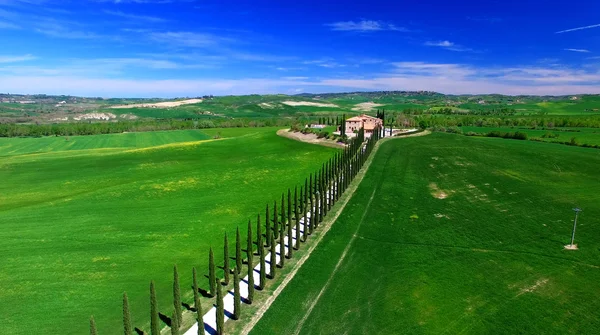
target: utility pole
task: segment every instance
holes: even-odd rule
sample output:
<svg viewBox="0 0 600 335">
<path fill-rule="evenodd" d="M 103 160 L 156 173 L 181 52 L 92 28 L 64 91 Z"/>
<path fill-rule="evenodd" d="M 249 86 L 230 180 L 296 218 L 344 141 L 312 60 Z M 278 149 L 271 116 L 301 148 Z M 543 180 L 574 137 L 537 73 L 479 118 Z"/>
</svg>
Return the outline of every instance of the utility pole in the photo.
<svg viewBox="0 0 600 335">
<path fill-rule="evenodd" d="M 582 211 L 581 209 L 576 207 L 577 208 L 573 208 L 573 211 L 575 211 L 575 215 L 574 224 L 572 232 L 572 237 L 570 247 L 570 249 L 575 249 L 574 244 L 574 239 L 576 228 L 577 221 L 579 213 Z"/>
</svg>

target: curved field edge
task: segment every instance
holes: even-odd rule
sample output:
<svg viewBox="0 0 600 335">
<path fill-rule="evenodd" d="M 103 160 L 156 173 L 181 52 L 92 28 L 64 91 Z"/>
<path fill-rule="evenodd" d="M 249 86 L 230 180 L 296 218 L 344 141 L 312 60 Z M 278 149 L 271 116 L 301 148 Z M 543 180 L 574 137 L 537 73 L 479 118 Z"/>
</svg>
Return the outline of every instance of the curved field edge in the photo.
<svg viewBox="0 0 600 335">
<path fill-rule="evenodd" d="M 595 166 L 600 163 L 600 156 L 592 149 L 555 146 L 550 144 L 467 137 L 445 134 L 434 134 L 425 138 L 383 142 L 366 176 L 333 227 L 289 285 L 254 328 L 251 334 L 335 334 L 392 333 L 396 334 L 485 333 L 503 334 L 560 332 L 573 334 L 599 332 L 600 264 L 598 260 L 600 246 L 598 222 L 600 190 Z M 564 251 L 563 246 L 569 241 L 572 224 L 572 208 L 574 203 L 586 209 L 585 219 L 581 216 L 576 239 L 581 249 L 576 252 Z M 356 230 L 362 215 L 366 216 L 346 257 L 334 275 L 333 270 Z M 307 313 L 327 282 L 331 282 L 311 312 Z M 375 190 L 375 201 L 365 207 Z"/>
<path fill-rule="evenodd" d="M 124 290 L 128 292 L 134 327 L 149 331 L 149 281 L 155 280 L 161 314 L 171 315 L 173 263 L 179 266 L 183 302 L 192 303 L 191 270 L 193 265 L 198 269 L 201 288 L 208 287 L 204 276 L 208 267 L 208 249 L 212 244 L 216 255 L 222 255 L 224 231 L 230 235 L 230 250 L 234 250 L 234 237 L 236 225 L 243 226 L 285 189 L 303 183 L 305 176 L 319 168 L 323 162 L 331 157 L 335 150 L 285 139 L 276 135 L 277 128 L 213 129 L 202 133 L 204 138 L 220 137 L 228 140 L 211 140 L 192 145 L 155 146 L 155 150 L 131 150 L 134 143 L 122 143 L 121 152 L 91 154 L 80 157 L 71 157 L 68 149 L 44 158 L 14 155 L 0 167 L 0 249 L 4 250 L 1 265 L 0 313 L 3 317 L 3 332 L 13 334 L 29 334 L 32 328 L 44 333 L 78 334 L 87 332 L 89 316 L 93 314 L 100 333 L 113 333 L 122 328 L 121 297 Z"/>
</svg>

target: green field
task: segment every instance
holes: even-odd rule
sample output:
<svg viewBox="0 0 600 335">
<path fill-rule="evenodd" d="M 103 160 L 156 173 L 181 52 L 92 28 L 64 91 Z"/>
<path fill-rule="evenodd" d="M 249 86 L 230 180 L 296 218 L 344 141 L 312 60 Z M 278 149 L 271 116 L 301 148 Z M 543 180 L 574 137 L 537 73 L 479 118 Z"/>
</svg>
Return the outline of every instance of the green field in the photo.
<svg viewBox="0 0 600 335">
<path fill-rule="evenodd" d="M 600 173 L 600 154 L 598 150 L 535 142 L 471 137 L 439 133 L 424 137 L 392 140 L 382 143 L 362 183 L 328 234 L 253 330 L 252 334 L 590 334 L 600 333 L 600 206 Z M 562 247 L 570 241 L 574 206 L 583 207 L 576 237 L 579 251 L 566 251 Z"/>
<path fill-rule="evenodd" d="M 276 128 L 246 128 L 197 131 L 158 132 L 76 137 L 18 138 L 0 139 L 0 249 L 2 253 L 0 260 L 0 309 L 2 334 L 87 334 L 89 315 L 94 315 L 100 334 L 122 333 L 121 294 L 128 291 L 135 327 L 149 331 L 149 281 L 155 279 L 161 313 L 172 315 L 172 265 L 178 263 L 184 302 L 191 303 L 191 268 L 197 266 L 201 279 L 201 287 L 208 288 L 203 276 L 207 269 L 209 247 L 214 245 L 216 256 L 221 252 L 224 231 L 234 236 L 236 225 L 245 226 L 247 220 L 264 211 L 265 204 L 278 198 L 282 191 L 300 183 L 334 153 L 335 149 L 301 143 L 276 136 Z"/>
<path fill-rule="evenodd" d="M 492 131 L 511 132 L 519 131 L 527 134 L 529 138 L 533 138 L 549 142 L 569 142 L 571 138 L 575 138 L 577 142 L 581 144 L 600 145 L 600 129 L 596 128 L 559 128 L 542 130 L 522 128 L 520 127 L 461 127 L 463 133 L 474 132 L 484 134 L 486 134 Z"/>
</svg>

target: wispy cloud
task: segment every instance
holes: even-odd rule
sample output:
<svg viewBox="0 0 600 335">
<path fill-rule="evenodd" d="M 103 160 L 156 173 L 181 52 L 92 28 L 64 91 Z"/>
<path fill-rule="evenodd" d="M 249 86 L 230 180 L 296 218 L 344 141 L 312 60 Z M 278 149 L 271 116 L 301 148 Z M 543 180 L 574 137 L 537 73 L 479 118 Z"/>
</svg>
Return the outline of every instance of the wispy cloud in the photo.
<svg viewBox="0 0 600 335">
<path fill-rule="evenodd" d="M 556 34 L 558 34 L 570 32 L 576 31 L 589 29 L 596 28 L 600 27 L 600 24 L 594 24 L 596 25 L 591 25 L 587 26 L 574 28 L 560 31 L 556 32 Z"/>
<path fill-rule="evenodd" d="M 464 47 L 453 42 L 447 41 L 449 40 L 445 40 L 443 41 L 429 41 L 424 43 L 425 46 L 436 47 L 444 48 L 444 49 L 457 52 L 464 52 L 473 51 L 473 49 Z"/>
<path fill-rule="evenodd" d="M 393 24 L 382 21 L 370 20 L 363 20 L 359 21 L 343 21 L 325 24 L 335 31 L 351 31 L 364 32 L 387 31 L 393 31 L 408 32 L 409 30 L 403 27 L 399 27 Z"/>
<path fill-rule="evenodd" d="M 166 22 L 167 20 L 158 17 L 152 16 L 141 15 L 126 13 L 119 11 L 104 10 L 104 14 L 105 13 L 109 15 L 121 17 L 130 20 L 138 21 L 151 22 L 157 23 L 160 22 Z"/>
<path fill-rule="evenodd" d="M 563 50 L 568 51 L 580 53 L 590 53 L 590 51 L 586 49 L 578 49 L 568 48 Z"/>
<path fill-rule="evenodd" d="M 11 63 L 28 61 L 37 59 L 37 57 L 35 57 L 29 54 L 25 54 L 27 55 L 15 56 L 0 55 L 0 63 Z"/>
<path fill-rule="evenodd" d="M 452 47 L 456 44 L 445 39 L 445 41 L 444 41 L 433 42 L 429 41 L 424 44 L 427 46 L 446 47 L 444 48 L 451 47 Z"/>
<path fill-rule="evenodd" d="M 0 21 L 0 29 L 21 29 L 21 27 L 16 24 L 8 22 Z"/>
<path fill-rule="evenodd" d="M 177 32 L 151 32 L 149 36 L 152 39 L 158 42 L 181 47 L 190 47 L 201 48 L 214 46 L 223 43 L 230 43 L 235 41 L 234 39 L 207 33 L 200 33 L 194 32 L 181 31 Z"/>
<path fill-rule="evenodd" d="M 337 68 L 344 67 L 348 66 L 346 64 L 342 64 L 338 62 L 334 61 L 334 59 L 330 58 L 321 58 L 323 59 L 311 60 L 303 61 L 302 64 L 309 65 L 313 65 L 325 68 Z"/>
</svg>

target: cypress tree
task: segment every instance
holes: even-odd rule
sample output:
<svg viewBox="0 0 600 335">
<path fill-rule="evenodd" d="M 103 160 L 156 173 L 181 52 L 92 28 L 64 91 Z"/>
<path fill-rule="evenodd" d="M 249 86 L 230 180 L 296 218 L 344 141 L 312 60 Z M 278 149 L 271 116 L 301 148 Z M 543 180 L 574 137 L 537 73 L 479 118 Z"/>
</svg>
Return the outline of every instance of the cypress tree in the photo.
<svg viewBox="0 0 600 335">
<path fill-rule="evenodd" d="M 303 228 L 302 241 L 306 243 L 308 231 L 307 214 L 307 211 L 308 209 L 306 205 L 303 211 Z"/>
<path fill-rule="evenodd" d="M 194 299 L 194 303 L 198 325 L 198 335 L 203 335 L 204 333 L 203 320 L 203 316 L 201 304 L 199 295 L 199 291 L 197 279 L 197 272 L 195 267 L 193 267 L 193 281 Z"/>
<path fill-rule="evenodd" d="M 293 232 L 291 205 L 291 192 L 289 188 L 288 190 L 288 205 L 287 209 L 288 215 L 287 233 L 288 237 L 288 253 L 287 257 L 292 259 L 293 253 Z"/>
<path fill-rule="evenodd" d="M 216 272 L 214 260 L 214 256 L 212 248 L 212 246 L 209 251 L 209 279 L 210 295 L 213 296 L 215 295 Z"/>
<path fill-rule="evenodd" d="M 263 236 L 262 231 L 262 227 L 260 221 L 260 215 L 257 215 L 257 239 L 256 243 L 257 247 L 257 251 L 258 253 L 260 249 L 264 248 Z"/>
<path fill-rule="evenodd" d="M 266 207 L 265 222 L 265 227 L 266 243 L 266 247 L 270 247 L 271 242 L 270 238 L 271 236 L 269 233 L 271 229 L 269 211 L 269 206 L 267 203 Z"/>
<path fill-rule="evenodd" d="M 97 335 L 97 330 L 95 321 L 93 315 L 90 318 L 90 335 Z"/>
<path fill-rule="evenodd" d="M 224 263 L 223 267 L 224 273 L 224 281 L 223 281 L 225 285 L 228 285 L 230 277 L 230 267 L 229 256 L 228 241 L 228 237 L 226 232 L 224 235 Z"/>
<path fill-rule="evenodd" d="M 301 207 L 305 208 L 308 203 L 309 190 L 308 185 L 308 179 L 305 179 L 304 190 L 304 197 L 303 204 L 305 204 Z"/>
<path fill-rule="evenodd" d="M 259 288 L 260 290 L 264 289 L 266 282 L 266 266 L 265 255 L 265 251 L 264 247 L 259 248 L 260 266 L 260 275 Z"/>
<path fill-rule="evenodd" d="M 239 227 L 237 227 L 236 230 L 236 270 L 238 271 L 238 275 L 241 271 L 241 269 L 243 262 L 242 263 L 241 243 L 241 239 L 239 231 Z"/>
<path fill-rule="evenodd" d="M 274 243 L 271 243 L 270 250 L 270 274 L 271 278 L 274 278 L 276 273 L 276 245 L 275 240 L 273 236 L 273 231 L 269 232 L 271 240 Z"/>
<path fill-rule="evenodd" d="M 178 312 L 174 311 L 173 311 L 171 319 L 171 334 L 174 335 L 178 335 L 179 333 L 179 322 L 178 318 L 176 314 Z"/>
<path fill-rule="evenodd" d="M 249 252 L 248 255 L 249 256 L 248 261 L 248 295 L 247 299 L 249 304 L 253 304 L 252 303 L 253 300 L 255 287 L 254 282 L 254 273 L 253 256 L 252 252 Z"/>
<path fill-rule="evenodd" d="M 283 225 L 280 234 L 280 266 L 283 267 L 284 265 L 284 261 L 286 257 L 285 237 L 285 235 L 283 229 Z"/>
<path fill-rule="evenodd" d="M 123 295 L 123 317 L 124 335 L 131 335 L 133 330 L 129 308 L 128 297 L 126 292 L 124 292 Z"/>
<path fill-rule="evenodd" d="M 321 205 L 320 194 L 318 191 L 316 195 L 315 215 L 314 219 L 313 229 L 315 229 L 318 227 L 320 212 L 321 214 Z"/>
<path fill-rule="evenodd" d="M 234 320 L 238 320 L 240 315 L 241 305 L 240 284 L 239 275 L 237 269 L 234 269 L 234 303 L 233 318 Z"/>
<path fill-rule="evenodd" d="M 151 309 L 151 334 L 154 335 L 160 335 L 159 321 L 158 308 L 156 296 L 155 287 L 154 281 L 151 281 L 150 287 Z"/>
<path fill-rule="evenodd" d="M 294 246 L 295 249 L 298 250 L 300 242 L 300 210 L 298 207 L 298 205 L 297 188 L 295 189 L 294 198 L 294 205 L 295 225 L 295 232 L 296 242 Z"/>
<path fill-rule="evenodd" d="M 279 219 L 277 211 L 277 203 L 275 200 L 274 202 L 273 209 L 274 207 L 273 213 L 273 236 L 275 238 L 270 240 L 272 241 L 270 242 L 275 243 L 275 239 L 277 239 L 279 235 Z"/>
<path fill-rule="evenodd" d="M 253 256 L 253 244 L 252 227 L 250 219 L 248 222 L 247 231 L 247 254 L 248 262 L 250 262 L 252 260 Z"/>
<path fill-rule="evenodd" d="M 218 335 L 222 335 L 224 332 L 224 306 L 222 289 L 222 285 L 216 285 L 219 283 L 215 281 L 216 288 L 216 331 Z"/>
<path fill-rule="evenodd" d="M 286 217 L 285 212 L 286 214 L 284 199 L 284 195 L 282 192 L 281 201 L 281 206 L 280 210 L 281 218 L 280 229 L 281 227 L 280 233 L 284 234 L 284 233 L 286 226 Z"/>
<path fill-rule="evenodd" d="M 173 291 L 173 296 L 174 314 L 177 320 L 177 324 L 180 324 L 182 319 L 182 307 L 180 291 L 179 278 L 178 272 L 177 265 L 174 265 L 173 276 L 174 274 Z"/>
<path fill-rule="evenodd" d="M 311 196 L 310 201 L 310 216 L 309 221 L 309 234 L 311 234 L 313 233 L 314 225 L 315 211 L 313 202 L 313 198 Z"/>
</svg>

